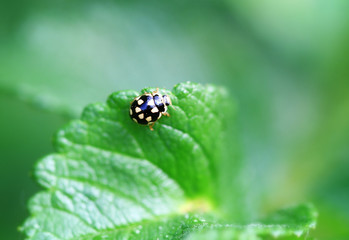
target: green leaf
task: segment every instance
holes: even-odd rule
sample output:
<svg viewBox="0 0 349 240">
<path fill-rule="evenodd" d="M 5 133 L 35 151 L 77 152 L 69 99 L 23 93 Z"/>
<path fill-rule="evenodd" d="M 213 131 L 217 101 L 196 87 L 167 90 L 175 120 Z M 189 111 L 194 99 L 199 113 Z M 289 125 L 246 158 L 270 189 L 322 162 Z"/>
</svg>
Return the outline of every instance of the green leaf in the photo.
<svg viewBox="0 0 349 240">
<path fill-rule="evenodd" d="M 302 236 L 307 236 L 309 231 L 315 227 L 316 223 L 317 213 L 313 206 L 309 204 L 300 205 L 277 211 L 266 218 L 254 223 L 246 225 L 234 225 L 230 224 L 222 225 L 215 225 L 213 229 L 194 233 L 188 237 L 188 240 L 228 240 L 237 239 L 250 240 L 273 239 L 277 238 L 280 239 L 298 239 Z"/>
<path fill-rule="evenodd" d="M 35 173 L 37 180 L 46 190 L 39 193 L 32 198 L 29 205 L 31 215 L 21 228 L 29 239 L 100 239 L 106 236 L 111 236 L 115 239 L 124 239 L 148 236 L 151 239 L 162 238 L 167 235 L 170 239 L 181 239 L 189 230 L 203 227 L 208 224 L 206 220 L 187 213 L 196 211 L 207 212 L 214 209 L 217 203 L 216 191 L 217 177 L 217 166 L 221 158 L 226 118 L 228 117 L 229 107 L 224 89 L 190 83 L 183 83 L 176 86 L 172 91 L 160 90 L 170 96 L 175 108 L 169 108 L 170 118 L 162 117 L 154 126 L 154 132 L 147 127 L 135 124 L 128 115 L 130 103 L 134 97 L 141 93 L 133 91 L 122 91 L 113 93 L 105 103 L 92 104 L 85 108 L 80 120 L 73 121 L 58 131 L 54 139 L 54 145 L 56 152 L 41 159 L 36 166 Z M 155 89 L 144 89 L 144 93 Z M 158 228 L 162 228 L 161 235 Z"/>
</svg>

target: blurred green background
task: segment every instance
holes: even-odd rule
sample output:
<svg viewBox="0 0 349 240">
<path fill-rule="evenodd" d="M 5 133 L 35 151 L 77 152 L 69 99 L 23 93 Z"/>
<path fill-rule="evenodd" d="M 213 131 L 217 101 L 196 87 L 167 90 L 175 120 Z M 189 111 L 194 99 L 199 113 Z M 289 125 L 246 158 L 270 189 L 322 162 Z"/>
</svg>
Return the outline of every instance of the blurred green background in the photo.
<svg viewBox="0 0 349 240">
<path fill-rule="evenodd" d="M 104 101 L 111 92 L 124 89 L 140 89 L 148 86 L 170 88 L 178 82 L 189 81 L 225 85 L 231 92 L 239 106 L 239 127 L 244 165 L 241 185 L 247 194 L 245 205 L 248 210 L 248 218 L 253 218 L 275 209 L 295 203 L 307 201 L 314 203 L 319 212 L 318 227 L 312 235 L 320 239 L 349 239 L 349 31 L 349 1 L 345 0 L 271 0 L 255 1 L 229 0 L 175 1 L 171 2 L 159 1 L 77 1 L 73 3 L 66 1 L 27 1 L 0 2 L 0 165 L 1 186 L 0 211 L 0 239 L 23 239 L 17 229 L 27 215 L 26 202 L 39 188 L 31 178 L 32 169 L 36 160 L 52 151 L 50 139 L 56 130 L 70 119 L 78 117 L 84 105 L 98 101 Z"/>
</svg>

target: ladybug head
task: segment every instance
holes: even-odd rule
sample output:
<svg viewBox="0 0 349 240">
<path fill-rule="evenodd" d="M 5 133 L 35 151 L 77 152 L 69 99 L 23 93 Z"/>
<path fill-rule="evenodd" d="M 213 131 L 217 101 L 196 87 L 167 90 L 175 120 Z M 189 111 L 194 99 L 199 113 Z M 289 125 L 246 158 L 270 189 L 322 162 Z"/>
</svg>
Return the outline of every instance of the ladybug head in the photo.
<svg viewBox="0 0 349 240">
<path fill-rule="evenodd" d="M 166 95 L 164 95 L 162 96 L 163 102 L 166 106 L 172 105 L 170 97 Z"/>
</svg>

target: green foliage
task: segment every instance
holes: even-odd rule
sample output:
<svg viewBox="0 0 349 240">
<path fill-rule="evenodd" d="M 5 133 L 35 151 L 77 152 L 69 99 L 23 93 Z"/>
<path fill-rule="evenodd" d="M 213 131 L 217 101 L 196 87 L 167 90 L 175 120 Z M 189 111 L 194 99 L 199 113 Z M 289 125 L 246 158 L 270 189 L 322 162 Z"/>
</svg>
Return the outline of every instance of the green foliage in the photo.
<svg viewBox="0 0 349 240">
<path fill-rule="evenodd" d="M 241 163 L 225 161 L 219 168 L 226 171 L 221 177 L 221 195 L 225 197 L 219 204 L 220 210 L 234 220 L 257 219 L 261 213 L 307 199 L 316 205 L 320 215 L 316 231 L 310 234 L 319 239 L 349 239 L 348 182 L 346 167 L 349 157 L 348 149 L 349 131 L 349 73 L 348 69 L 349 39 L 349 1 L 342 0 L 324 1 L 280 1 L 276 0 L 254 1 L 138 1 L 93 2 L 89 1 L 57 1 L 51 4 L 41 0 L 27 2 L 21 1 L 4 1 L 0 10 L 0 104 L 2 116 L 0 120 L 1 190 L 3 196 L 0 203 L 0 223 L 4 230 L 0 232 L 0 239 L 19 239 L 20 235 L 16 230 L 27 214 L 25 202 L 38 190 L 33 181 L 28 179 L 35 161 L 40 157 L 52 152 L 49 140 L 54 130 L 68 120 L 61 115 L 77 118 L 84 106 L 91 102 L 102 101 L 115 89 L 131 89 L 137 86 L 155 86 L 169 88 L 179 81 L 192 80 L 204 83 L 214 83 L 225 86 L 238 100 L 240 125 L 234 125 L 235 119 L 229 123 L 241 133 Z M 246 214 L 236 213 L 239 209 L 247 209 Z M 245 193 L 248 197 L 242 198 L 240 193 Z M 49 112 L 40 111 L 37 107 Z"/>
<path fill-rule="evenodd" d="M 218 167 L 224 155 L 225 149 L 227 122 L 232 104 L 224 89 L 214 87 L 210 85 L 204 86 L 187 82 L 177 85 L 172 92 L 165 90 L 160 91 L 170 95 L 175 108 L 170 109 L 171 118 L 162 117 L 156 124 L 154 132 L 144 126 L 135 124 L 128 116 L 130 101 L 140 93 L 133 91 L 122 91 L 113 93 L 105 103 L 92 104 L 85 108 L 80 120 L 73 121 L 58 131 L 54 140 L 54 145 L 56 152 L 41 159 L 36 166 L 35 173 L 37 180 L 46 190 L 34 195 L 29 204 L 31 215 L 21 228 L 29 239 L 129 239 L 183 239 L 191 232 L 203 229 L 226 228 L 228 232 L 251 232 L 256 235 L 285 236 L 293 232 L 301 235 L 314 225 L 313 210 L 304 206 L 279 212 L 261 222 L 262 225 L 257 224 L 240 227 L 219 224 L 219 194 L 217 190 L 219 172 Z M 149 92 L 154 89 L 144 89 L 143 92 Z M 227 186 L 224 191 L 232 191 Z"/>
<path fill-rule="evenodd" d="M 214 185 L 217 175 L 215 166 L 220 157 L 223 127 L 224 103 L 225 95 L 223 90 L 209 86 L 205 87 L 195 84 L 179 84 L 172 92 L 161 91 L 170 95 L 176 110 L 171 110 L 172 118 L 162 118 L 155 126 L 155 131 L 151 131 L 146 127 L 134 123 L 128 116 L 130 101 L 140 93 L 132 91 L 123 91 L 112 94 L 106 104 L 100 103 L 90 105 L 84 111 L 80 120 L 73 121 L 57 132 L 54 142 L 57 153 L 45 157 L 37 164 L 35 174 L 40 184 L 49 190 L 36 195 L 30 202 L 30 210 L 33 217 L 26 222 L 23 228 L 27 235 L 35 239 L 45 233 L 66 239 L 113 229 L 146 221 L 158 221 L 160 217 L 178 214 L 190 199 L 201 199 L 206 209 L 215 203 Z"/>
<path fill-rule="evenodd" d="M 317 213 L 312 205 L 301 205 L 294 207 L 292 207 L 275 212 L 266 218 L 254 223 L 246 225 L 225 225 L 220 228 L 216 226 L 217 229 L 195 233 L 190 236 L 188 240 L 223 240 L 244 239 L 248 240 L 273 239 L 277 238 L 284 239 L 297 239 L 301 236 L 307 234 L 310 229 L 315 228 Z"/>
<path fill-rule="evenodd" d="M 297 239 L 301 236 L 307 234 L 309 230 L 315 228 L 317 213 L 312 205 L 301 205 L 277 211 L 266 218 L 254 223 L 246 225 L 226 225 L 219 227 L 215 227 L 218 229 L 194 233 L 187 239 L 192 240 L 227 240 L 244 239 L 248 240 L 273 239 L 277 238 L 284 239 Z"/>
<path fill-rule="evenodd" d="M 50 140 L 53 132 L 66 123 L 66 120 L 59 116 L 36 109 L 8 96 L 4 96 L 0 94 L 0 111 L 2 114 L 0 120 L 0 160 L 0 187 L 2 195 L 0 202 L 0 210 L 1 214 L 0 221 L 1 228 L 0 235 L 0 239 L 21 239 L 21 235 L 17 230 L 18 227 L 28 215 L 27 206 L 27 200 L 40 189 L 35 182 L 30 179 L 30 173 L 33 167 L 38 158 L 53 150 L 52 145 Z"/>
</svg>

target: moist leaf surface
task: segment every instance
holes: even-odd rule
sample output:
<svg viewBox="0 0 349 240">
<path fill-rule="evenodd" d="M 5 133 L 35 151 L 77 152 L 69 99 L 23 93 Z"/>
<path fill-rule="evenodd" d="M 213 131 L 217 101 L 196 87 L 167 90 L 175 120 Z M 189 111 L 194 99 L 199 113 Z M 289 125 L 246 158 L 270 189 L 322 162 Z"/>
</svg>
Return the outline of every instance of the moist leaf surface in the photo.
<svg viewBox="0 0 349 240">
<path fill-rule="evenodd" d="M 196 232 L 190 235 L 187 240 L 248 240 L 274 239 L 295 240 L 303 236 L 306 238 L 310 230 L 315 228 L 317 216 L 317 213 L 313 206 L 309 204 L 300 205 L 280 210 L 271 214 L 267 217 L 256 222 L 244 225 L 227 224 L 223 225 L 216 224 L 209 230 L 204 230 L 200 232 Z"/>
<path fill-rule="evenodd" d="M 170 118 L 163 117 L 155 124 L 153 132 L 146 126 L 136 124 L 129 117 L 130 102 L 138 95 L 155 90 L 150 88 L 138 92 L 132 91 L 122 91 L 113 93 L 105 103 L 95 103 L 86 107 L 80 119 L 72 121 L 58 131 L 54 139 L 55 152 L 41 159 L 35 167 L 35 175 L 38 183 L 46 189 L 34 195 L 29 204 L 30 215 L 21 228 L 28 239 L 51 239 L 55 240 L 78 239 L 224 239 L 268 239 L 272 238 L 289 239 L 306 235 L 309 230 L 315 226 L 316 212 L 311 205 L 303 205 L 279 211 L 266 218 L 255 223 L 244 225 L 221 223 L 225 220 L 218 219 L 220 196 L 216 189 L 219 182 L 219 165 L 225 151 L 222 146 L 226 146 L 226 131 L 232 105 L 224 89 L 208 85 L 201 85 L 187 82 L 176 85 L 172 91 L 162 89 L 161 93 L 171 96 L 174 107 L 169 109 Z M 231 191 L 227 185 L 225 191 Z"/>
</svg>

